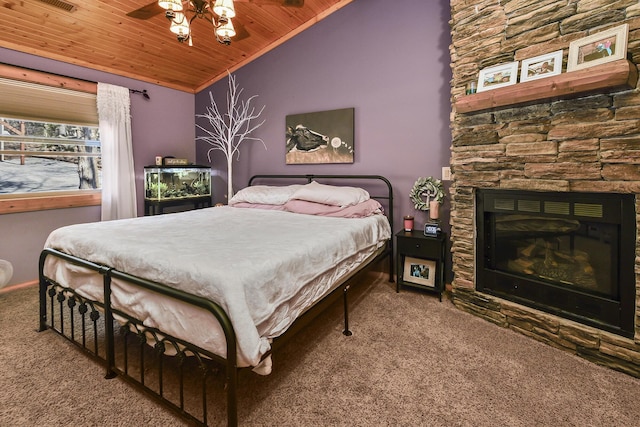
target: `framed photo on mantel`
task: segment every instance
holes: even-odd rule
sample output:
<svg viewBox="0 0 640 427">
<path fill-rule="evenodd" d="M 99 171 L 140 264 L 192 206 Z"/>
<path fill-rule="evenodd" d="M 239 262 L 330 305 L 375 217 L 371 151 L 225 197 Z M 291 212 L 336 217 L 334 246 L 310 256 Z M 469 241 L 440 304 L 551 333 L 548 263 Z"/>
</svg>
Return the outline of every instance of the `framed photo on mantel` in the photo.
<svg viewBox="0 0 640 427">
<path fill-rule="evenodd" d="M 627 54 L 627 43 L 629 24 L 624 24 L 571 42 L 569 46 L 569 51 L 567 67 L 567 72 L 583 69 L 604 63 L 626 58 Z"/>
<path fill-rule="evenodd" d="M 501 87 L 512 85 L 517 82 L 518 61 L 507 63 L 486 68 L 480 71 L 477 91 L 480 92 Z"/>
<path fill-rule="evenodd" d="M 561 74 L 562 68 L 563 50 L 559 50 L 554 52 L 523 60 L 521 65 L 520 82 L 524 82 Z"/>
</svg>

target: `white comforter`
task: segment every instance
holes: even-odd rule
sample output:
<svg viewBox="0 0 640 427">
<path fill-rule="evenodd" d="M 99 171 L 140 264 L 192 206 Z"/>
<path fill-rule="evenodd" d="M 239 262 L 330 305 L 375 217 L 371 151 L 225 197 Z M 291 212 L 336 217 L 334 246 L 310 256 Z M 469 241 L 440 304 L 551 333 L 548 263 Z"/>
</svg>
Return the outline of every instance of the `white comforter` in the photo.
<svg viewBox="0 0 640 427">
<path fill-rule="evenodd" d="M 301 313 L 330 290 L 338 278 L 355 267 L 391 237 L 388 221 L 382 214 L 364 218 L 330 218 L 267 210 L 216 207 L 181 213 L 132 219 L 74 225 L 61 228 L 51 233 L 45 245 L 96 263 L 105 264 L 123 272 L 162 283 L 207 298 L 220 304 L 231 318 L 238 341 L 238 366 L 257 366 L 270 347 L 270 339 L 281 335 Z M 196 313 L 162 303 L 146 305 L 151 295 L 127 284 L 117 283 L 113 292 L 114 306 L 135 315 L 149 326 L 163 327 L 167 333 L 188 335 L 190 341 L 225 357 L 226 351 L 221 330 L 210 315 L 199 309 Z M 76 288 L 91 298 L 102 299 L 101 279 L 89 278 L 82 270 L 49 256 L 45 268 L 45 274 L 58 282 Z M 71 283 L 72 274 L 83 279 Z M 262 374 L 271 371 L 268 366 Z"/>
</svg>

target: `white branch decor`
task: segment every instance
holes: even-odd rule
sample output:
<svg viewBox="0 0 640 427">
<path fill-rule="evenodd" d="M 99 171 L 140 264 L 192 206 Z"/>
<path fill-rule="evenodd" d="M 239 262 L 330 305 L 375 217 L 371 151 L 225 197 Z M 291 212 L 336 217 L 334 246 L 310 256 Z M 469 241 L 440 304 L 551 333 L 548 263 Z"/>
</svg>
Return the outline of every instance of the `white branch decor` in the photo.
<svg viewBox="0 0 640 427">
<path fill-rule="evenodd" d="M 195 116 L 208 119 L 211 129 L 205 128 L 199 125 L 196 126 L 208 135 L 197 137 L 197 140 L 202 140 L 213 146 L 206 152 L 211 163 L 211 151 L 220 150 L 225 154 L 227 161 L 228 183 L 227 201 L 233 196 L 232 175 L 232 162 L 234 155 L 239 159 L 239 146 L 247 140 L 260 141 L 267 150 L 266 145 L 262 139 L 250 136 L 252 132 L 265 123 L 265 119 L 255 125 L 251 122 L 259 117 L 264 110 L 265 105 L 257 112 L 251 103 L 257 95 L 252 96 L 246 100 L 240 100 L 243 89 L 239 89 L 234 76 L 229 72 L 229 90 L 227 94 L 227 112 L 223 114 L 218 107 L 211 92 L 209 92 L 211 106 L 207 107 L 207 113 Z"/>
</svg>

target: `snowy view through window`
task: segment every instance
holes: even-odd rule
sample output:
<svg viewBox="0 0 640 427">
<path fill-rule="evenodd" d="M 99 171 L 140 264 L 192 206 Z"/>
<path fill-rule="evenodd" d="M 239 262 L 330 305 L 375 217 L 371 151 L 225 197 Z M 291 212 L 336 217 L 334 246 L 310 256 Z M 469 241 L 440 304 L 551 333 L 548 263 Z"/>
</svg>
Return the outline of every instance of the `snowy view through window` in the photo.
<svg viewBox="0 0 640 427">
<path fill-rule="evenodd" d="M 0 117 L 0 195 L 7 194 L 94 189 L 100 188 L 101 166 L 99 134 L 98 127 L 93 127 L 19 120 Z"/>
</svg>

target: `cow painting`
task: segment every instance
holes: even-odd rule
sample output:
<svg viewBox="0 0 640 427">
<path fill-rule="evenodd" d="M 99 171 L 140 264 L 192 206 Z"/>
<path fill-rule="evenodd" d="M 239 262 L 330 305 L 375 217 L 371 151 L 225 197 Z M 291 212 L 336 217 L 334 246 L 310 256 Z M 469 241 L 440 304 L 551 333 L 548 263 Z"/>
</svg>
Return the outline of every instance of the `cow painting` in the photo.
<svg viewBox="0 0 640 427">
<path fill-rule="evenodd" d="M 334 163 L 354 163 L 353 141 L 354 137 L 354 108 L 343 109 L 291 115 L 286 116 L 286 164 L 311 164 Z"/>
<path fill-rule="evenodd" d="M 327 146 L 329 141 L 329 137 L 306 127 L 301 124 L 299 124 L 294 128 L 287 126 L 287 137 L 286 146 L 287 152 L 296 151 L 312 152 Z"/>
</svg>

